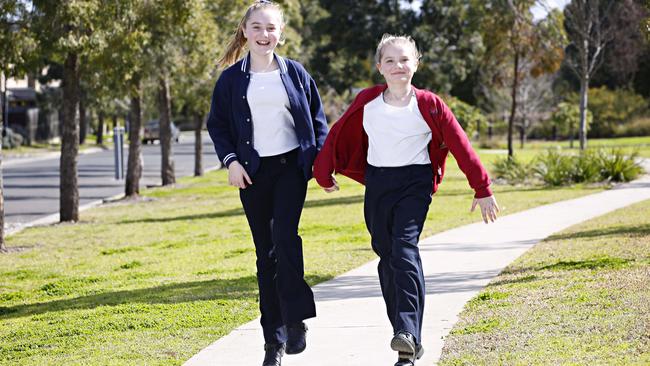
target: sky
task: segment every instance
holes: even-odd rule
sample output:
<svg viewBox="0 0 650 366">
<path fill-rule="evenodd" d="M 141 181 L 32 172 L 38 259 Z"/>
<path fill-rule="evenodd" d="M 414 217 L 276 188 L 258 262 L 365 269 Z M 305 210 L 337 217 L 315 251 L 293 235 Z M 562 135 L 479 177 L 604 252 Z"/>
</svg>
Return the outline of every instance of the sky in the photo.
<svg viewBox="0 0 650 366">
<path fill-rule="evenodd" d="M 547 14 L 547 10 L 542 6 L 538 3 L 531 9 L 535 20 L 543 19 Z M 553 8 L 558 8 L 563 9 L 571 0 L 544 0 L 548 7 Z"/>
<path fill-rule="evenodd" d="M 535 21 L 546 17 L 547 12 L 544 6 L 540 5 L 540 2 L 546 4 L 550 8 L 558 8 L 562 9 L 572 0 L 538 0 L 535 6 L 531 9 L 533 13 Z M 422 0 L 414 0 L 410 5 L 413 9 L 417 9 L 419 10 L 422 4 Z"/>
</svg>

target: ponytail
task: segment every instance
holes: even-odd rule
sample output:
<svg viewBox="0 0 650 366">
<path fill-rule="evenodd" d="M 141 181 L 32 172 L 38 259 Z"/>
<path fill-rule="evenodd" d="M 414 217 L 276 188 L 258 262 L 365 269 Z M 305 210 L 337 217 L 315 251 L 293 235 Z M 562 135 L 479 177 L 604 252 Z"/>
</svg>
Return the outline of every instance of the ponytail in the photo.
<svg viewBox="0 0 650 366">
<path fill-rule="evenodd" d="M 238 60 L 242 53 L 246 45 L 246 39 L 244 36 L 245 21 L 246 22 L 248 17 L 244 16 L 240 22 L 238 26 L 237 30 L 235 34 L 231 39 L 228 44 L 224 55 L 218 60 L 218 65 L 224 68 L 230 66 Z"/>
<path fill-rule="evenodd" d="M 218 61 L 218 65 L 225 68 L 235 63 L 240 57 L 246 46 L 247 41 L 244 35 L 244 31 L 246 23 L 254 11 L 269 7 L 274 9 L 279 12 L 282 23 L 283 25 L 285 23 L 284 14 L 280 6 L 274 2 L 266 0 L 258 0 L 249 6 L 245 14 L 242 18 L 237 28 L 236 32 L 228 43 L 225 53 Z M 282 34 L 282 38 L 284 38 L 284 34 Z"/>
</svg>

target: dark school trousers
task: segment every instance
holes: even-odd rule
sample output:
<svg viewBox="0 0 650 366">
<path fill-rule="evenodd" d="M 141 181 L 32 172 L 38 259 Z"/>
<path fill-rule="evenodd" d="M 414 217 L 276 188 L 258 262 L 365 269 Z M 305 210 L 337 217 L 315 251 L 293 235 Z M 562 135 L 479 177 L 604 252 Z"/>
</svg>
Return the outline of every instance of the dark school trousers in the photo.
<svg viewBox="0 0 650 366">
<path fill-rule="evenodd" d="M 372 249 L 380 258 L 378 269 L 379 278 L 388 316 L 395 333 L 402 331 L 410 332 L 415 338 L 416 343 L 420 343 L 425 296 L 425 284 L 418 243 L 431 201 L 432 183 L 433 172 L 430 165 L 412 165 L 400 167 L 379 168 L 368 165 L 366 172 L 366 186 L 364 202 L 364 214 L 367 228 L 371 236 Z"/>
<path fill-rule="evenodd" d="M 240 189 L 240 197 L 251 231 L 256 250 L 256 264 L 262 327 L 266 343 L 281 343 L 287 340 L 286 325 L 316 316 L 313 292 L 304 279 L 302 240 L 298 233 L 298 226 L 306 195 L 307 183 L 302 171 L 298 165 L 297 149 L 287 153 L 270 157 L 262 157 L 259 169 L 251 179 L 253 184 L 244 189 Z"/>
</svg>

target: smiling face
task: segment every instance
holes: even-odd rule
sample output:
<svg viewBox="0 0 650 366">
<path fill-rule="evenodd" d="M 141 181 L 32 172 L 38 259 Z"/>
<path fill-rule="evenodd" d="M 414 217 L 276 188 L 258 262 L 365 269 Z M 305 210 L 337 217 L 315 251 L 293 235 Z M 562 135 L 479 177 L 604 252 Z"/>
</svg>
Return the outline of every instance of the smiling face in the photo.
<svg viewBox="0 0 650 366">
<path fill-rule="evenodd" d="M 410 44 L 403 42 L 394 42 L 396 43 L 386 44 L 382 49 L 380 62 L 376 65 L 378 70 L 384 77 L 389 84 L 398 83 L 410 83 L 415 72 L 417 71 L 418 63 L 416 52 Z"/>
<path fill-rule="evenodd" d="M 263 8 L 254 11 L 246 22 L 244 31 L 244 35 L 247 40 L 247 45 L 252 53 L 262 56 L 272 53 L 279 42 L 284 26 L 280 12 L 272 8 Z"/>
</svg>

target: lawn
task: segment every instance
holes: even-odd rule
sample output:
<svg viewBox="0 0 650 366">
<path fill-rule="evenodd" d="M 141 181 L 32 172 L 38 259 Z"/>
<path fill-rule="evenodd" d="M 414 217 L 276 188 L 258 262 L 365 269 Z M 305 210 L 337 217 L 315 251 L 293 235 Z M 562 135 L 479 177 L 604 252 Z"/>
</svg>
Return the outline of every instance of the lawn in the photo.
<svg viewBox="0 0 650 366">
<path fill-rule="evenodd" d="M 556 234 L 534 247 L 510 265 L 479 294 L 466 305 L 459 321 L 446 339 L 441 365 L 650 365 L 650 223 L 650 201 L 645 201 L 578 225 Z"/>
<path fill-rule="evenodd" d="M 139 202 L 120 202 L 83 212 L 80 223 L 28 229 L 7 239 L 12 252 L 0 256 L 0 365 L 144 365 L 178 365 L 215 340 L 227 334 L 237 326 L 258 316 L 253 246 L 236 190 L 227 185 L 226 171 L 217 171 L 200 178 L 182 178 L 175 188 L 162 188 L 143 191 L 147 199 Z M 350 180 L 340 178 L 341 192 L 326 194 L 311 182 L 300 228 L 304 243 L 306 276 L 310 284 L 322 282 L 372 259 L 362 213 L 363 188 Z M 434 198 L 425 228 L 426 235 L 480 220 L 479 213 L 469 214 L 472 193 L 454 162 L 449 160 L 447 174 L 439 192 Z M 600 191 L 604 186 L 578 186 L 557 188 L 497 186 L 495 192 L 504 214 Z M 488 154 L 481 156 L 487 164 L 497 156 Z M 250 347 L 261 350 L 262 344 Z"/>
<path fill-rule="evenodd" d="M 613 138 L 601 139 L 589 139 L 587 142 L 587 149 L 594 149 L 601 148 L 610 149 L 621 149 L 626 152 L 637 151 L 641 157 L 650 158 L 650 136 L 642 137 Z M 570 141 L 553 141 L 531 140 L 526 143 L 524 149 L 519 148 L 519 142 L 516 138 L 514 141 L 514 153 L 517 157 L 521 155 L 526 156 L 539 153 L 539 150 L 544 150 L 552 148 L 559 148 L 565 150 L 570 150 Z M 507 142 L 502 139 L 498 139 L 498 145 L 502 151 L 507 148 Z M 579 141 L 574 139 L 574 144 L 572 150 L 579 151 Z"/>
</svg>

